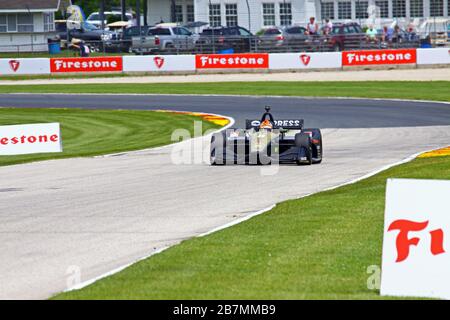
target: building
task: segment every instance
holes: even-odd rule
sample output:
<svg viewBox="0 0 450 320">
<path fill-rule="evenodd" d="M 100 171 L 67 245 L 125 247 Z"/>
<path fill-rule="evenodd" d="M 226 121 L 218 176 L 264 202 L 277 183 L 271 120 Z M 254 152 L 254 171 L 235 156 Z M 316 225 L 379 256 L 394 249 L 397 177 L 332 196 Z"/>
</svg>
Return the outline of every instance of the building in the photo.
<svg viewBox="0 0 450 320">
<path fill-rule="evenodd" d="M 59 0 L 0 0 L 0 52 L 17 52 L 48 51 L 47 39 L 53 35 L 55 30 L 54 18 L 55 14 L 62 6 L 66 7 L 71 1 Z"/>
<path fill-rule="evenodd" d="M 379 25 L 389 23 L 395 20 L 402 24 L 412 22 L 419 23 L 419 20 L 425 17 L 449 17 L 450 7 L 450 0 L 147 0 L 147 20 L 150 25 L 161 21 L 185 23 L 195 21 L 207 22 L 214 26 L 221 25 L 239 25 L 247 28 L 254 32 L 266 27 L 275 25 L 306 24 L 310 16 L 315 16 L 319 22 L 328 17 L 334 21 L 358 21 L 362 24 L 375 23 Z"/>
</svg>

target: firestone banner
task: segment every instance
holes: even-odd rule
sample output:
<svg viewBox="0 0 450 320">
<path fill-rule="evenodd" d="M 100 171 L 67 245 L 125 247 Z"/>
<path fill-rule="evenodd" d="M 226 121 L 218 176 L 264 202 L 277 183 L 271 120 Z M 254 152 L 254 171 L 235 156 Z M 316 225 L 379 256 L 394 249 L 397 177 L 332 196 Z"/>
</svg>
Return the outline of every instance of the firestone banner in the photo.
<svg viewBox="0 0 450 320">
<path fill-rule="evenodd" d="M 54 58 L 50 59 L 51 73 L 68 73 L 81 72 L 119 72 L 123 71 L 122 57 L 93 57 L 91 58 Z"/>
<path fill-rule="evenodd" d="M 45 123 L 41 124 L 30 124 L 16 125 L 0 126 L 0 155 L 14 155 L 38 153 L 62 152 L 62 140 L 59 123 Z"/>
<path fill-rule="evenodd" d="M 385 50 L 374 50 L 352 51 L 346 51 L 342 52 L 342 66 L 358 66 L 381 65 L 415 64 L 417 62 L 416 55 L 416 49 L 387 49 Z"/>
<path fill-rule="evenodd" d="M 196 55 L 196 69 L 267 69 L 269 66 L 269 54 L 263 53 L 248 53 L 244 54 L 210 54 Z"/>
<path fill-rule="evenodd" d="M 443 298 L 450 299 L 450 217 L 448 206 L 448 196 L 450 192 L 450 180 L 442 180 L 389 179 L 387 183 L 381 282 L 381 295 Z"/>
</svg>

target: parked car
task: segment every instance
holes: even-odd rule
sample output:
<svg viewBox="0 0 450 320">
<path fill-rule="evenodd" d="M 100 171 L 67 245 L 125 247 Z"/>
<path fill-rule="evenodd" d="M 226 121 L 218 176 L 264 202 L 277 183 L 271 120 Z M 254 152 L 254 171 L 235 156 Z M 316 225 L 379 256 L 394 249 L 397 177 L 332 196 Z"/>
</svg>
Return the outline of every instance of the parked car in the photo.
<svg viewBox="0 0 450 320">
<path fill-rule="evenodd" d="M 75 38 L 82 40 L 90 45 L 94 50 L 98 50 L 102 51 L 104 48 L 107 49 L 113 46 L 111 42 L 118 39 L 117 34 L 109 31 L 102 30 L 89 23 L 85 22 L 76 22 L 68 23 L 71 25 L 69 29 L 67 26 L 67 21 L 63 20 L 59 20 L 56 24 L 56 30 L 61 41 L 64 42 L 70 41 Z"/>
<path fill-rule="evenodd" d="M 252 46 L 252 42 L 254 38 L 253 34 L 245 28 L 238 26 L 231 27 L 217 27 L 204 29 L 196 43 L 197 51 L 206 53 L 211 52 L 230 52 L 239 53 L 251 51 Z"/>
<path fill-rule="evenodd" d="M 305 50 L 309 43 L 309 37 L 305 34 L 306 28 L 299 26 L 291 26 L 289 27 L 278 27 L 268 28 L 261 31 L 258 40 L 258 49 L 261 50 L 277 51 L 280 50 Z"/>
<path fill-rule="evenodd" d="M 321 43 L 323 47 L 329 50 L 336 51 L 350 50 L 355 49 L 359 49 L 365 42 L 366 37 L 361 27 L 358 23 L 350 22 L 352 23 L 335 23 L 329 35 L 323 36 Z"/>
<path fill-rule="evenodd" d="M 195 49 L 196 36 L 187 29 L 183 27 L 170 24 L 161 24 L 148 29 L 146 36 L 136 36 L 132 37 L 132 42 L 131 51 L 137 54 L 160 52 L 187 51 Z"/>
<path fill-rule="evenodd" d="M 144 36 L 148 33 L 149 26 L 141 26 L 140 29 L 136 26 L 132 26 L 124 29 L 120 39 L 120 50 L 123 52 L 127 52 L 131 53 L 132 42 L 132 38 L 135 37 Z"/>
<path fill-rule="evenodd" d="M 118 21 L 122 20 L 122 15 L 120 11 L 106 11 L 108 12 L 104 12 L 104 26 L 105 24 L 105 27 L 112 16 L 113 20 Z M 86 20 L 89 23 L 97 27 L 97 28 L 101 28 L 102 23 L 101 22 L 100 13 L 98 12 L 94 12 L 90 14 Z M 133 17 L 131 13 L 126 13 L 126 21 L 127 21 L 131 24 Z"/>
</svg>

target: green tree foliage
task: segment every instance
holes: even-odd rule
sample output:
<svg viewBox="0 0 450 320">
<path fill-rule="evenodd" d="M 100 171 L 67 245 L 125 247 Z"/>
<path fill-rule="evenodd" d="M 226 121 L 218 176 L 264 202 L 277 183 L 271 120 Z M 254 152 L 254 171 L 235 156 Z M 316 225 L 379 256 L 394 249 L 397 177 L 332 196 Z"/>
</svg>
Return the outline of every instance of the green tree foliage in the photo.
<svg viewBox="0 0 450 320">
<path fill-rule="evenodd" d="M 100 1 L 102 0 L 72 0 L 73 5 L 78 5 L 82 8 L 86 15 L 87 17 L 90 13 L 94 12 L 99 11 L 100 7 Z M 121 2 L 120 0 L 105 0 L 105 11 L 109 11 L 113 8 L 120 8 Z M 135 11 L 136 4 L 136 0 L 126 0 L 126 2 L 127 10 L 131 9 Z M 141 4 L 141 13 L 143 8 L 143 4 L 145 0 L 140 0 Z"/>
</svg>

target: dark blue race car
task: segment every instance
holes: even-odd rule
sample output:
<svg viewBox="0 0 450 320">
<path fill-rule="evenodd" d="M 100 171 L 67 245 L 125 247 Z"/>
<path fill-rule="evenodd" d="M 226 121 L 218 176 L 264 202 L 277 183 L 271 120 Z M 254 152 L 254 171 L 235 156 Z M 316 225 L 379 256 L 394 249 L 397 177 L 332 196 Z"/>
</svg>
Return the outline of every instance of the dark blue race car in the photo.
<svg viewBox="0 0 450 320">
<path fill-rule="evenodd" d="M 322 141 L 322 137 L 320 129 L 314 128 L 304 128 L 304 119 L 275 119 L 270 112 L 270 107 L 266 107 L 265 112 L 260 120 L 246 120 L 246 129 L 240 129 L 231 128 L 214 134 L 211 139 L 210 162 L 213 165 L 240 164 L 260 164 L 291 163 L 304 164 L 308 165 L 321 163 L 323 154 Z"/>
</svg>

